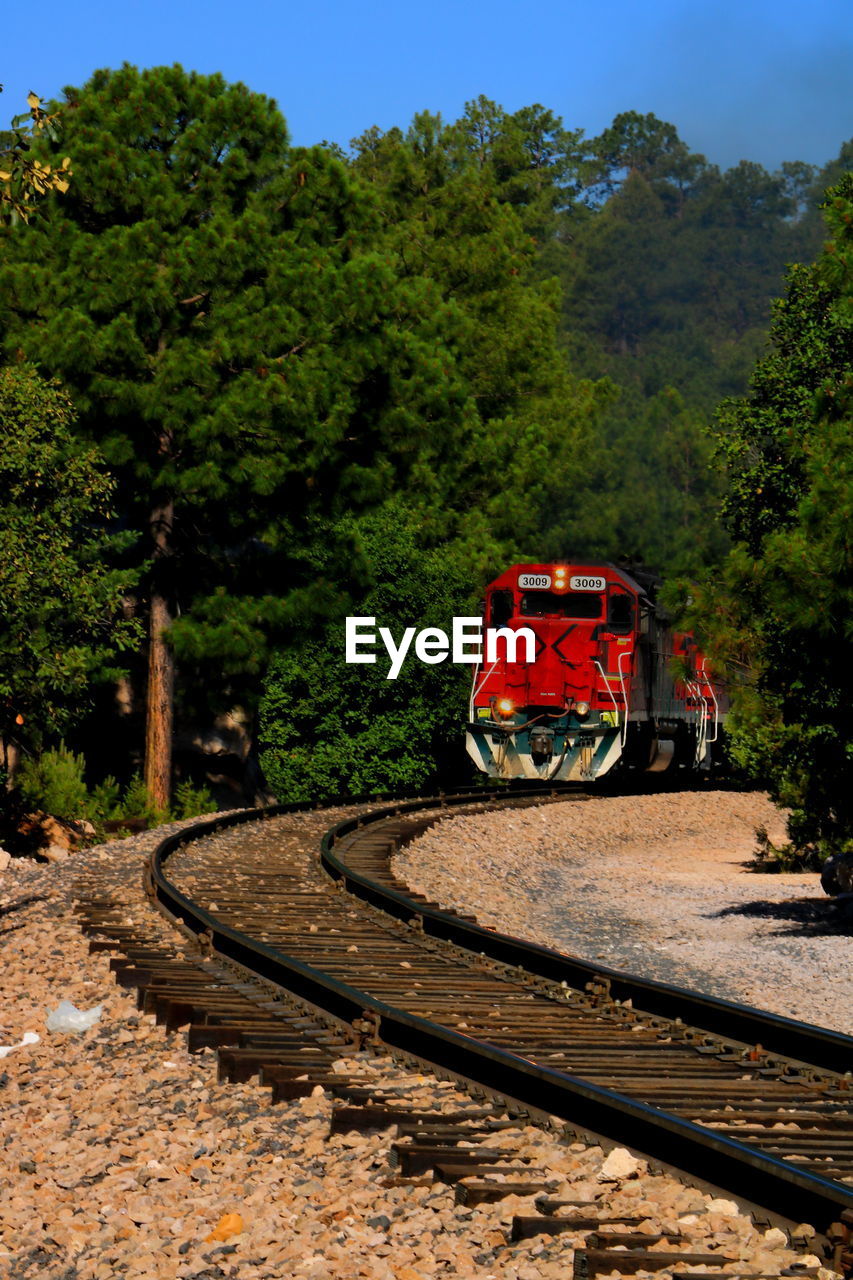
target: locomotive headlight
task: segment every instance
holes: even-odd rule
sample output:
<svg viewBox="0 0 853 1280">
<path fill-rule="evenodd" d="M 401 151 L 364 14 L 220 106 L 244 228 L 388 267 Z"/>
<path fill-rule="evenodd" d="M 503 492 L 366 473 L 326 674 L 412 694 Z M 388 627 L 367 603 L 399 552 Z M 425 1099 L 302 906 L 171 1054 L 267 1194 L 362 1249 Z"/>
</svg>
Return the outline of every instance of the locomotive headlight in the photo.
<svg viewBox="0 0 853 1280">
<path fill-rule="evenodd" d="M 567 570 L 562 567 L 557 567 L 554 571 L 553 590 L 558 593 L 563 592 L 567 589 L 567 582 L 566 578 Z"/>
<path fill-rule="evenodd" d="M 504 697 L 497 700 L 496 704 L 496 709 L 501 716 L 508 717 L 512 715 L 515 709 L 515 705 L 512 699 Z"/>
<path fill-rule="evenodd" d="M 575 715 L 580 719 L 584 719 L 589 715 L 590 707 L 588 703 L 581 701 L 582 702 L 577 702 L 573 708 Z"/>
</svg>

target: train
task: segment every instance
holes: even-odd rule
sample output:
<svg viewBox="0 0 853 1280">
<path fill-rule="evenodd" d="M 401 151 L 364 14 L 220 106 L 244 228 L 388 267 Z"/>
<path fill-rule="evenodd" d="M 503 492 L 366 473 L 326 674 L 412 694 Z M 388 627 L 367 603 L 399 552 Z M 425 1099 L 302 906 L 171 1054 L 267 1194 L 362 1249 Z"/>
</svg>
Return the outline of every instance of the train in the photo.
<svg viewBox="0 0 853 1280">
<path fill-rule="evenodd" d="M 466 749 L 479 770 L 497 779 L 592 782 L 619 768 L 647 771 L 709 770 L 719 762 L 728 702 L 724 686 L 711 672 L 706 658 L 689 632 L 674 630 L 655 599 L 657 583 L 653 576 L 608 563 L 559 563 L 515 564 L 486 588 L 483 620 L 486 642 L 481 659 L 474 669 L 466 736 Z"/>
</svg>

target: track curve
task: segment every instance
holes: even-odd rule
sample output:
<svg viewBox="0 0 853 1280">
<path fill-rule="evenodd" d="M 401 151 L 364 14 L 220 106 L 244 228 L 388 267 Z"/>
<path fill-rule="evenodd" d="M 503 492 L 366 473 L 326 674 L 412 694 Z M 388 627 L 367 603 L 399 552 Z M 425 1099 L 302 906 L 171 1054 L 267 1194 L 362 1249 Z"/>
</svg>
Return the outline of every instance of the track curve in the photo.
<svg viewBox="0 0 853 1280">
<path fill-rule="evenodd" d="M 325 834 L 321 856 L 326 871 L 347 894 L 332 892 L 319 877 L 276 862 L 273 818 L 299 806 L 243 813 L 200 824 L 162 842 L 148 866 L 149 890 L 162 909 L 217 953 L 302 998 L 345 1026 L 355 1026 L 394 1049 L 466 1079 L 535 1112 L 558 1116 L 580 1131 L 630 1146 L 792 1221 L 810 1220 L 823 1233 L 838 1219 L 853 1221 L 853 1093 L 846 1072 L 853 1061 L 853 1039 L 832 1032 L 596 966 L 486 929 L 414 896 L 391 875 L 388 858 L 397 847 L 443 814 L 488 803 L 542 803 L 540 790 L 498 799 L 483 792 L 402 802 L 350 817 Z M 234 840 L 245 823 L 254 823 L 259 850 L 234 873 Z M 212 840 L 206 841 L 204 860 L 194 858 L 199 838 L 217 836 L 225 846 L 211 860 Z M 166 875 L 163 864 L 180 854 Z"/>
</svg>

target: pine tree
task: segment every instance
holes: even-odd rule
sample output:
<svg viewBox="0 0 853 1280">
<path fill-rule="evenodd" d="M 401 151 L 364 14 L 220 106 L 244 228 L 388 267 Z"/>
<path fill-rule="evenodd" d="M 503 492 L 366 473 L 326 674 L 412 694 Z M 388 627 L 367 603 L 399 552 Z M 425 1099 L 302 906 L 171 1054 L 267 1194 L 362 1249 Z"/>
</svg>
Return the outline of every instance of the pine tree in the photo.
<svg viewBox="0 0 853 1280">
<path fill-rule="evenodd" d="M 168 800 L 176 654 L 189 665 L 211 661 L 233 679 L 259 671 L 269 630 L 328 604 L 329 585 L 312 581 L 305 550 L 312 516 L 372 505 L 418 468 L 427 485 L 471 414 L 450 349 L 460 326 L 427 281 L 400 280 L 387 254 L 374 250 L 375 205 L 326 149 L 290 149 L 283 119 L 271 101 L 215 76 L 190 75 L 177 66 L 140 72 L 127 65 L 117 72 L 100 71 L 81 89 L 65 90 L 63 147 L 74 157 L 74 184 L 49 217 L 10 247 L 4 274 L 9 347 L 24 351 L 73 389 L 84 435 L 96 440 L 118 478 L 121 509 L 138 535 L 138 563 L 150 563 L 141 587 L 149 603 L 146 779 L 156 804 Z"/>
<path fill-rule="evenodd" d="M 457 365 L 473 407 L 469 428 L 444 474 L 440 507 L 425 514 L 433 529 L 467 542 L 474 573 L 495 573 L 507 557 L 548 545 L 586 552 L 608 526 L 602 498 L 602 451 L 596 434 L 608 390 L 573 378 L 558 340 L 560 293 L 556 280 L 540 278 L 533 226 L 546 224 L 565 193 L 576 136 L 565 132 L 551 114 L 535 107 L 511 115 L 481 96 L 453 126 L 426 112 L 415 117 L 408 132 L 371 130 L 354 142 L 353 169 L 373 187 L 384 222 L 383 246 L 404 278 L 426 277 L 458 321 Z"/>
</svg>

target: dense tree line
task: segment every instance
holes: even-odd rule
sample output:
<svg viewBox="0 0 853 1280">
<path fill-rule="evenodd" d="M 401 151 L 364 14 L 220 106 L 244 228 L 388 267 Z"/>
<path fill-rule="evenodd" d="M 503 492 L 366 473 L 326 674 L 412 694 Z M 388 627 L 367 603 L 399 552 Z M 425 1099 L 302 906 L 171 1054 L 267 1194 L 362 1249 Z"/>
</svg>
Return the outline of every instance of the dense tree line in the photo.
<svg viewBox="0 0 853 1280">
<path fill-rule="evenodd" d="M 176 68 L 141 73 L 128 66 L 66 93 L 61 146 L 75 156 L 71 191 L 20 236 L 6 236 L 3 268 L 5 342 L 11 359 L 23 354 L 68 386 L 77 408 L 81 438 L 97 446 L 115 476 L 122 523 L 134 536 L 125 557 L 137 576 L 132 608 L 148 621 L 147 670 L 131 673 L 147 694 L 147 782 L 158 804 L 168 793 L 175 662 L 180 663 L 182 711 L 190 717 L 253 696 L 272 637 L 298 637 L 325 618 L 339 616 L 370 574 L 348 521 L 403 494 L 427 546 L 442 544 L 473 556 L 472 571 L 507 553 L 512 538 L 538 529 L 540 508 L 578 475 L 597 412 L 596 395 L 572 383 L 557 348 L 553 289 L 532 279 L 533 249 L 514 216 L 495 197 L 490 184 L 449 186 L 429 235 L 438 260 L 402 266 L 383 203 L 363 180 L 329 150 L 290 148 L 283 120 L 271 102 L 216 77 L 191 76 Z"/>
<path fill-rule="evenodd" d="M 449 268 L 448 285 L 463 291 L 469 245 L 459 242 L 461 273 L 454 279 L 452 260 L 436 240 L 455 190 L 489 190 L 500 206 L 515 216 L 532 247 L 532 276 L 558 286 L 559 340 L 572 375 L 596 387 L 599 411 L 589 473 L 596 503 L 591 540 L 564 499 L 539 545 L 556 554 L 567 542 L 582 552 L 645 561 L 663 570 L 694 568 L 720 557 L 727 541 L 716 516 L 722 481 L 709 465 L 712 450 L 705 427 L 720 399 L 743 392 L 767 336 L 772 299 L 780 292 L 788 263 L 811 261 L 820 248 L 822 232 L 818 208 L 825 188 L 853 162 L 853 143 L 822 170 L 800 162 L 785 163 L 777 174 L 746 160 L 725 173 L 688 148 L 672 126 L 645 114 L 624 112 L 597 138 L 585 139 L 540 105 L 509 113 L 481 97 L 452 125 L 424 112 L 406 130 L 368 131 L 352 143 L 351 166 L 378 190 L 400 262 L 410 267 L 429 255 L 429 271 Z"/>
<path fill-rule="evenodd" d="M 88 663 L 89 677 L 114 671 L 114 648 L 135 630 L 148 636 L 125 660 L 129 704 L 145 708 L 147 783 L 157 805 L 168 797 L 175 722 L 199 725 L 238 703 L 253 712 L 271 653 L 277 651 L 264 710 L 269 768 L 282 795 L 335 791 L 348 771 L 368 788 L 396 781 L 424 785 L 456 733 L 454 672 L 430 668 L 421 688 L 354 682 L 339 652 L 341 618 L 371 602 L 394 622 L 410 609 L 471 608 L 484 581 L 512 557 L 629 557 L 681 572 L 718 562 L 737 526 L 716 519 L 723 482 L 711 467 L 706 422 L 719 397 L 744 392 L 788 260 L 810 261 L 820 244 L 819 191 L 851 161 L 848 145 L 829 174 L 793 162 L 774 175 L 747 161 L 722 174 L 655 117 L 625 112 L 599 138 L 585 139 L 540 105 L 509 113 L 481 97 L 453 124 L 423 112 L 406 129 L 368 130 L 349 147 L 293 148 L 275 103 L 240 86 L 173 67 L 144 71 L 99 71 L 26 137 L 26 159 L 52 174 L 74 173 L 27 208 L 28 224 L 2 230 L 0 334 L 10 369 L 24 363 L 65 387 L 74 415 L 56 411 L 57 449 L 70 432 L 94 473 L 111 475 L 114 524 L 100 498 L 74 514 L 87 549 L 101 542 L 112 604 L 97 596 L 104 655 Z M 80 741 L 105 725 L 103 703 L 68 686 L 67 707 L 90 715 Z M 29 676 L 6 645 L 0 674 L 10 710 Z M 27 746 L 56 731 L 60 719 L 32 715 Z"/>
<path fill-rule="evenodd" d="M 774 314 L 771 351 L 756 364 L 747 396 L 724 402 L 717 419 L 719 448 L 729 479 L 722 515 L 735 543 L 718 572 L 701 583 L 693 608 L 694 620 L 735 681 L 735 715 L 731 728 L 732 751 L 749 775 L 768 779 L 773 797 L 790 809 L 791 851 L 811 857 L 813 866 L 828 855 L 853 851 L 853 737 L 850 726 L 853 609 L 853 175 L 848 173 L 828 194 L 824 209 L 828 239 L 814 266 L 794 266 Z"/>
</svg>

